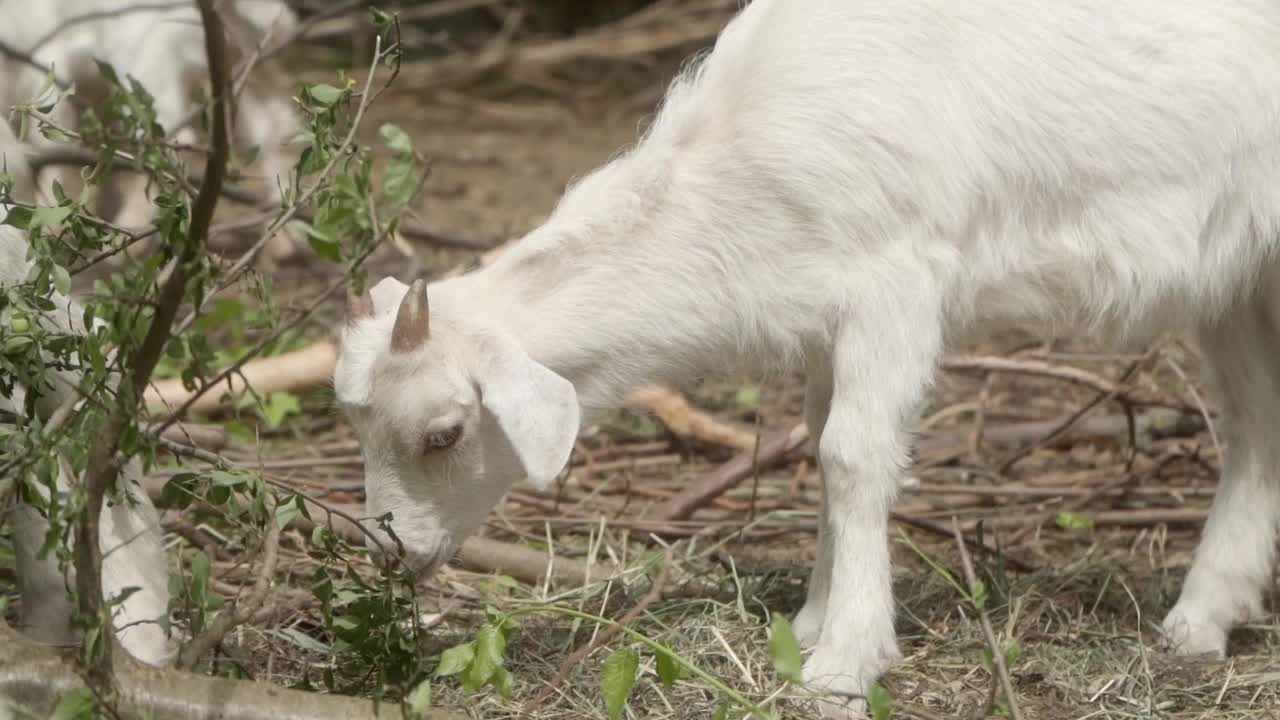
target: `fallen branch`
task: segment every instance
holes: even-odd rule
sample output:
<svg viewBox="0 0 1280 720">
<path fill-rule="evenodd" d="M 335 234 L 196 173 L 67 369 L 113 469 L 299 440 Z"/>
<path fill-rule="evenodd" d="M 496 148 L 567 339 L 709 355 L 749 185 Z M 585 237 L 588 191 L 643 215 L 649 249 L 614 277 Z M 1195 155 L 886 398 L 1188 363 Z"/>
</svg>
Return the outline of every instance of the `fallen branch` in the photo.
<svg viewBox="0 0 1280 720">
<path fill-rule="evenodd" d="M 115 653 L 114 673 L 116 686 L 113 709 L 115 717 L 163 720 L 316 720 L 334 718 L 367 719 L 401 719 L 405 717 L 398 703 L 290 689 L 278 685 L 188 673 L 142 665 L 121 649 Z M 55 649 L 30 640 L 0 621 L 0 717 L 12 710 L 21 717 L 23 709 L 36 717 L 52 717 L 54 708 L 67 693 L 86 687 L 75 661 L 58 653 Z M 464 716 L 453 711 L 432 708 L 432 719 L 459 720 Z"/>
<path fill-rule="evenodd" d="M 644 408 L 654 415 L 674 434 L 681 437 L 691 437 L 700 441 L 744 451 L 752 450 L 756 442 L 756 433 L 726 424 L 690 404 L 682 394 L 664 385 L 647 385 L 633 390 L 627 397 L 627 404 Z"/>
<path fill-rule="evenodd" d="M 679 520 L 688 518 L 697 510 L 752 475 L 753 471 L 767 467 L 781 460 L 788 453 L 802 445 L 809 437 L 808 429 L 803 423 L 786 432 L 775 432 L 762 436 L 757 453 L 749 450 L 739 454 L 710 473 L 689 486 L 653 511 L 649 519 L 657 521 Z"/>
<path fill-rule="evenodd" d="M 180 379 L 170 379 L 153 382 L 146 390 L 145 399 L 148 411 L 161 412 L 190 403 L 187 409 L 190 413 L 202 414 L 215 410 L 226 400 L 234 400 L 245 392 L 246 384 L 260 394 L 272 392 L 299 392 L 327 384 L 331 379 L 336 357 L 336 347 L 331 341 L 320 341 L 300 350 L 279 355 L 254 359 L 244 364 L 238 373 L 229 375 L 226 380 L 193 400 L 200 389 L 187 390 Z"/>
</svg>

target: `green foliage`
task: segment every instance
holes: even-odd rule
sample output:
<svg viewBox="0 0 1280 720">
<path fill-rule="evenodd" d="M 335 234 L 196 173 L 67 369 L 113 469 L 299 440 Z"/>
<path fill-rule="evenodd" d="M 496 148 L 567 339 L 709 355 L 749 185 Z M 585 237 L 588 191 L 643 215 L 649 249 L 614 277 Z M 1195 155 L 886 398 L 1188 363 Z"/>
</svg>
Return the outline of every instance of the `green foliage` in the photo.
<svg viewBox="0 0 1280 720">
<path fill-rule="evenodd" d="M 802 671 L 802 660 L 800 646 L 788 621 L 779 613 L 772 614 L 769 642 L 770 646 L 770 655 L 775 671 L 787 681 L 798 684 L 803 682 Z"/>
<path fill-rule="evenodd" d="M 636 682 L 639 666 L 639 656 L 635 651 L 623 648 L 614 651 L 606 658 L 601 676 L 601 688 L 607 711 L 611 720 L 617 720 L 621 717 L 628 697 Z"/>
</svg>

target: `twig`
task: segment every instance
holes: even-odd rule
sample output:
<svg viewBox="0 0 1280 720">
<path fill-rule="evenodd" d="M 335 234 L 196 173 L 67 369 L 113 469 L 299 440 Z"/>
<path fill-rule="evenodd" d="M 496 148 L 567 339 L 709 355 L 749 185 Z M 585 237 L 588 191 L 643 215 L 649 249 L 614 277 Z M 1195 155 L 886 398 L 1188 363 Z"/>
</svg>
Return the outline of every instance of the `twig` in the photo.
<svg viewBox="0 0 1280 720">
<path fill-rule="evenodd" d="M 1016 571 L 1024 573 L 1032 573 L 1038 570 L 1035 566 L 1023 561 L 1005 554 L 999 550 L 979 541 L 966 538 L 962 540 L 975 550 L 999 559 L 1010 568 Z M 893 511 L 890 516 L 897 522 L 935 535 L 939 537 L 951 537 L 952 533 L 942 526 L 921 518 L 915 518 L 903 513 Z"/>
<path fill-rule="evenodd" d="M 201 657 L 221 643 L 228 633 L 236 627 L 249 621 L 265 602 L 277 564 L 280 534 L 280 524 L 277 520 L 274 512 L 269 512 L 266 519 L 267 532 L 263 542 L 262 560 L 251 592 L 243 601 L 239 601 L 218 615 L 203 632 L 182 648 L 177 657 L 176 668 L 191 670 Z"/>
<path fill-rule="evenodd" d="M 1066 365 L 1058 365 L 1030 359 L 1018 359 L 995 356 L 952 356 L 942 360 L 941 367 L 949 371 L 967 371 L 1000 372 L 1048 377 L 1093 389 L 1101 393 L 1115 393 L 1115 397 L 1133 405 L 1162 406 L 1182 410 L 1195 410 L 1180 403 L 1176 404 L 1140 395 L 1131 390 L 1126 391 L 1108 379 L 1082 369 Z"/>
<path fill-rule="evenodd" d="M 595 648 L 605 644 L 638 618 L 651 606 L 662 598 L 672 559 L 669 549 L 657 575 L 654 579 L 650 590 L 614 624 L 608 626 L 596 634 L 587 642 L 565 657 L 557 672 L 527 706 L 526 711 L 531 712 L 542 705 L 568 678 L 572 672 Z"/>
<path fill-rule="evenodd" d="M 985 607 L 975 602 L 973 606 L 978 614 L 980 624 L 992 655 L 993 663 L 1007 702 L 1010 718 L 1014 720 L 1022 720 L 1022 717 L 1005 660 L 1004 653 L 999 644 Z M 971 598 L 976 597 L 978 581 L 957 519 L 952 518 L 953 534 L 958 548 L 968 588 Z"/>
</svg>

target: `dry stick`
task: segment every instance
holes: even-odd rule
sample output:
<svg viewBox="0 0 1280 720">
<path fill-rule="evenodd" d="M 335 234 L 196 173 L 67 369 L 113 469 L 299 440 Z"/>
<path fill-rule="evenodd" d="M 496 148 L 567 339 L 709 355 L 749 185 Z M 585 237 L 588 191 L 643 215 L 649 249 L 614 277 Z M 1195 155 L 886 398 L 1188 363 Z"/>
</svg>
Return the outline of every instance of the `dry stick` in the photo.
<svg viewBox="0 0 1280 720">
<path fill-rule="evenodd" d="M 265 602 L 277 564 L 280 534 L 280 526 L 273 511 L 267 518 L 267 533 L 263 543 L 262 561 L 253 587 L 248 597 L 219 614 L 202 633 L 181 649 L 176 661 L 176 668 L 191 670 L 202 656 L 220 644 L 227 634 L 236 627 L 249 621 Z"/>
<path fill-rule="evenodd" d="M 1119 397 L 1124 408 L 1132 453 L 1136 453 L 1136 424 L 1133 417 L 1132 404 L 1122 397 L 1125 387 L 1137 372 L 1159 349 L 1159 344 L 1150 349 L 1141 357 L 1130 364 L 1112 389 L 1100 393 L 1065 419 L 1045 436 L 1033 444 L 1013 452 L 999 464 L 997 473 L 1004 476 L 1018 461 L 1039 449 L 1056 440 L 1096 407 Z"/>
<path fill-rule="evenodd" d="M 1101 393 L 1116 393 L 1116 397 L 1132 405 L 1162 406 L 1185 411 L 1194 411 L 1194 408 L 1181 403 L 1174 404 L 1154 398 L 1145 397 L 1131 390 L 1127 391 L 1105 378 L 1094 373 L 1068 365 L 1059 365 L 1031 359 L 1017 359 L 995 356 L 952 356 L 942 360 L 941 367 L 949 371 L 967 371 L 1000 372 L 1033 375 L 1053 378 L 1093 389 Z"/>
<path fill-rule="evenodd" d="M 105 693 L 108 706 L 112 706 L 115 693 L 112 666 L 114 635 L 109 617 L 103 622 L 103 608 L 99 524 L 105 491 L 115 484 L 120 467 L 115 457 L 124 431 L 136 409 L 137 402 L 163 352 L 185 290 L 188 266 L 202 254 L 226 169 L 229 153 L 224 97 L 227 89 L 227 59 L 221 19 L 213 8 L 213 0 L 199 0 L 198 5 L 205 29 L 205 46 L 213 90 L 213 149 L 206 166 L 206 183 L 199 192 L 192 206 L 189 235 L 168 279 L 160 288 L 152 321 L 145 336 L 126 367 L 132 371 L 117 395 L 116 405 L 89 452 L 85 481 L 86 504 L 76 526 L 74 549 L 78 611 L 85 621 L 101 621 L 101 638 L 89 674 L 90 685 Z"/>
<path fill-rule="evenodd" d="M 754 468 L 763 468 L 777 462 L 806 441 L 809 436 L 807 427 L 802 422 L 788 432 L 777 431 L 762 438 L 758 452 L 748 451 L 739 454 L 685 489 L 654 510 L 650 517 L 661 521 L 685 519 L 717 497 L 751 476 Z"/>
<path fill-rule="evenodd" d="M 531 713 L 542 705 L 568 678 L 575 667 L 588 657 L 592 651 L 610 640 L 638 618 L 643 613 L 662 598 L 672 559 L 669 549 L 659 571 L 647 593 L 615 623 L 608 626 L 597 633 L 587 642 L 565 657 L 557 672 L 526 707 L 526 712 Z"/>
<path fill-rule="evenodd" d="M 756 434 L 720 421 L 709 414 L 691 405 L 682 394 L 667 386 L 655 384 L 636 388 L 627 397 L 627 403 L 645 408 L 652 413 L 674 434 L 681 437 L 692 437 L 701 441 L 745 451 L 751 449 L 756 444 Z"/>
<path fill-rule="evenodd" d="M 1022 720 L 1003 652 L 999 645 L 998 641 L 985 608 L 974 603 L 985 638 L 992 654 L 993 662 L 1008 705 L 1009 713 L 1012 720 Z M 958 548 L 970 596 L 976 595 L 978 582 L 957 518 L 952 517 L 953 535 Z"/>
<path fill-rule="evenodd" d="M 1003 553 L 998 549 L 981 542 L 966 537 L 962 540 L 975 550 L 999 559 L 1009 568 L 1022 573 L 1032 573 L 1037 570 L 1036 566 Z M 894 511 L 889 514 L 897 522 L 941 537 L 950 538 L 952 533 L 942 526 L 921 518 L 916 518 L 904 513 Z"/>
</svg>

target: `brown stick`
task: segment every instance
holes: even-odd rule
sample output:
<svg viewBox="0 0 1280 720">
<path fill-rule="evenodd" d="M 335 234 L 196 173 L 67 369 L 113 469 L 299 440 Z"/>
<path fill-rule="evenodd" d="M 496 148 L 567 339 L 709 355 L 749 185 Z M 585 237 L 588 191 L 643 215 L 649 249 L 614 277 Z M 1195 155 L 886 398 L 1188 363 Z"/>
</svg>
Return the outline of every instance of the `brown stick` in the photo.
<svg viewBox="0 0 1280 720">
<path fill-rule="evenodd" d="M 321 386 L 330 381 L 336 359 L 336 346 L 330 341 L 320 341 L 300 350 L 270 357 L 256 358 L 244 364 L 239 373 L 229 376 L 226 382 L 195 399 L 187 409 L 192 413 L 207 413 L 218 408 L 225 400 L 236 398 L 245 392 L 246 384 L 260 394 L 277 391 L 295 392 Z M 150 411 L 159 412 L 181 406 L 192 398 L 199 390 L 187 390 L 179 379 L 168 379 L 152 383 L 145 391 L 146 405 Z"/>
<path fill-rule="evenodd" d="M 627 404 L 644 408 L 653 414 L 674 434 L 681 437 L 691 437 L 707 443 L 733 448 L 742 451 L 749 451 L 755 444 L 756 438 L 754 432 L 738 428 L 722 422 L 703 411 L 691 405 L 683 395 L 666 385 L 647 385 L 633 390 L 627 397 Z"/>
<path fill-rule="evenodd" d="M 685 519 L 717 497 L 752 475 L 753 468 L 768 466 L 782 459 L 788 453 L 803 444 L 808 438 L 808 428 L 801 423 L 788 432 L 776 432 L 766 435 L 761 442 L 756 463 L 753 463 L 753 453 L 749 451 L 739 454 L 679 493 L 652 513 L 651 518 L 660 521 Z"/>
</svg>

